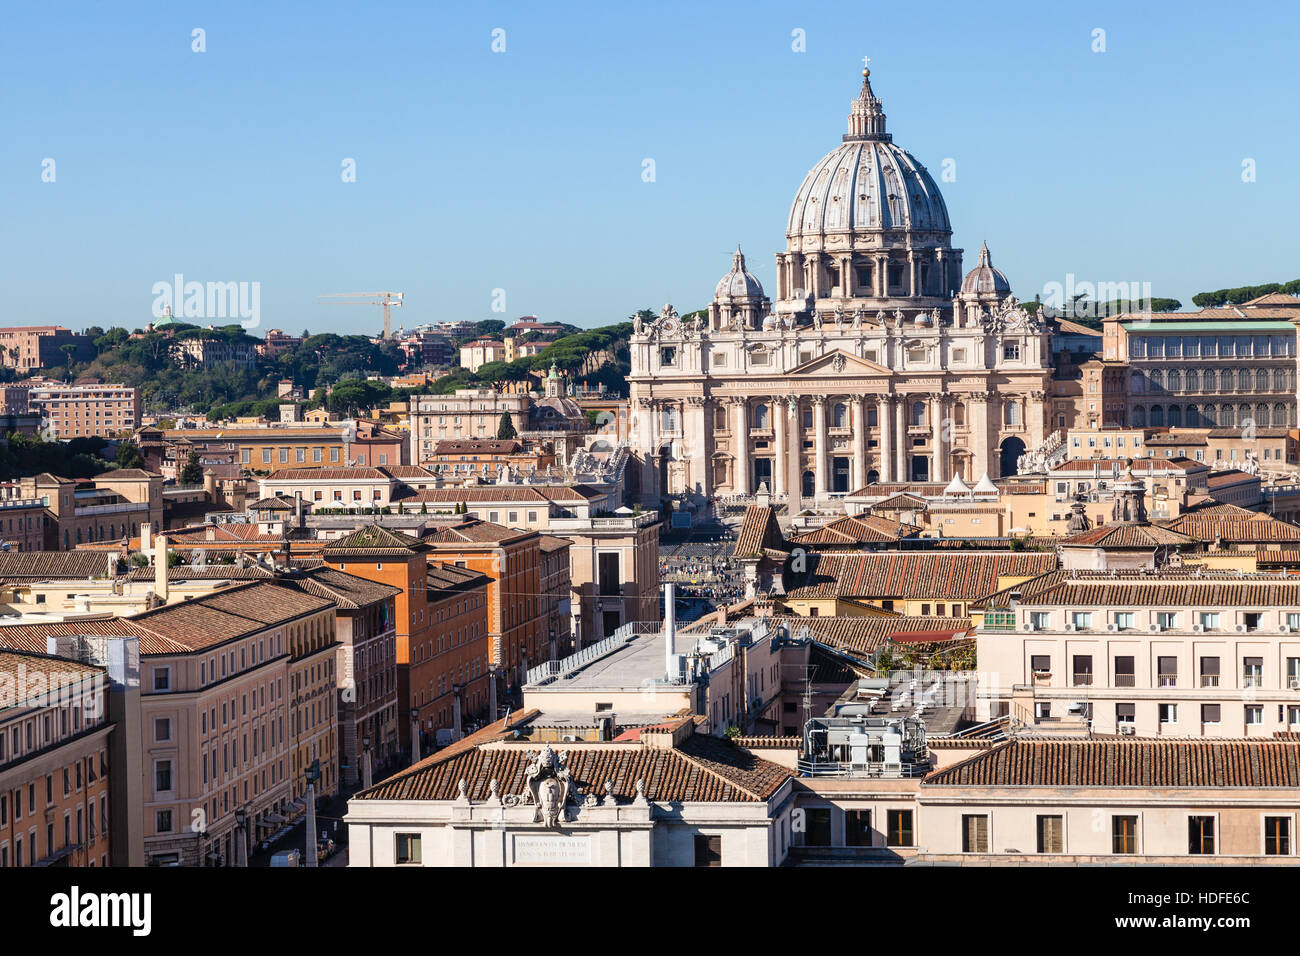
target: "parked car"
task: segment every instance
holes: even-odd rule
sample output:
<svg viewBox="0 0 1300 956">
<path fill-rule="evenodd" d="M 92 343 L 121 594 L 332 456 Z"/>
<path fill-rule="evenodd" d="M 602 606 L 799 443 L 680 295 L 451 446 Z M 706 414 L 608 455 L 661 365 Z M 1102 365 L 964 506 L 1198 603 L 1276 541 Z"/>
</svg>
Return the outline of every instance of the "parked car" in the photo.
<svg viewBox="0 0 1300 956">
<path fill-rule="evenodd" d="M 278 851 L 272 857 L 270 863 L 270 867 L 298 867 L 302 865 L 301 860 L 302 855 L 300 850 L 295 849 Z"/>
</svg>

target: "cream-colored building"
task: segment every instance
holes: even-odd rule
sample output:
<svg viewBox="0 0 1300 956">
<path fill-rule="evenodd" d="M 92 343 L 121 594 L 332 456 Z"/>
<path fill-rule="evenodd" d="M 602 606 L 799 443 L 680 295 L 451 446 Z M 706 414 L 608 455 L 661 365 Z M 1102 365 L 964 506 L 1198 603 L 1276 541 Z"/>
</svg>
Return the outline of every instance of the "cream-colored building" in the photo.
<svg viewBox="0 0 1300 956">
<path fill-rule="evenodd" d="M 777 256 L 777 294 L 771 302 L 737 250 L 731 271 L 720 281 L 706 315 L 684 320 L 668 305 L 652 323 L 636 322 L 630 349 L 634 444 L 640 456 L 639 495 L 648 502 L 666 495 L 749 495 L 764 487 L 781 500 L 826 499 L 878 481 L 967 479 L 1013 474 L 1023 453 L 1038 448 L 1046 437 L 1044 403 L 1051 381 L 1051 327 L 1020 306 L 984 247 L 975 268 L 964 276 L 942 196 L 930 174 L 885 131 L 885 115 L 864 73 L 863 87 L 849 115 L 849 133 L 808 173 L 792 205 L 786 229 L 786 250 Z"/>
<path fill-rule="evenodd" d="M 990 677 L 977 702 L 977 720 L 1009 715 L 1017 723 L 1046 728 L 1065 726 L 1101 734 L 1129 734 L 1142 737 L 1219 738 L 1268 737 L 1300 728 L 1300 581 L 1286 575 L 1165 571 L 1159 573 L 1124 571 L 1055 571 L 1003 591 L 980 604 L 984 616 L 976 634 L 979 669 Z"/>
</svg>

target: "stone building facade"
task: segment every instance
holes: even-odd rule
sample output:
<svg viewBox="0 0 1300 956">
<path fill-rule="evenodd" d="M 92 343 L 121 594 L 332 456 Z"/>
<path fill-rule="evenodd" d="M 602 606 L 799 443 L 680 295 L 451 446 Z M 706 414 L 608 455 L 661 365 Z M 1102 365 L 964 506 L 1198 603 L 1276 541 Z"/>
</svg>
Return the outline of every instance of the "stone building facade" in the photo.
<svg viewBox="0 0 1300 956">
<path fill-rule="evenodd" d="M 1051 387 L 1051 327 L 1020 306 L 985 246 L 976 268 L 963 276 L 961 250 L 951 247 L 951 227 L 942 197 L 931 175 L 886 132 L 883 109 L 865 71 L 861 92 L 853 104 L 844 141 L 812 168 L 796 195 L 788 220 L 786 250 L 778 254 L 776 301 L 769 300 L 738 249 L 731 270 L 719 283 L 708 312 L 684 319 L 669 305 L 651 323 L 636 322 L 630 347 L 634 444 L 640 456 L 639 495 L 650 503 L 668 495 L 745 496 L 764 488 L 781 500 L 824 499 L 879 481 L 943 481 L 1013 474 L 1021 454 L 1040 445 L 1046 436 L 1044 400 Z"/>
</svg>

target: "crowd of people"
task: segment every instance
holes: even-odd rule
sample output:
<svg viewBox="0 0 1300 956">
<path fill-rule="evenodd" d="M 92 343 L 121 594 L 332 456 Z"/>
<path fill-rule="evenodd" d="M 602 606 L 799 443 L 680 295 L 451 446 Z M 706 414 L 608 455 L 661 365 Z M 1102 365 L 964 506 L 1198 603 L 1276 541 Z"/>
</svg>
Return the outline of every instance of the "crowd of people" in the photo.
<svg viewBox="0 0 1300 956">
<path fill-rule="evenodd" d="M 712 533 L 695 532 L 687 540 L 674 544 L 667 542 L 661 543 L 660 578 L 663 583 L 675 583 L 677 598 L 696 606 L 690 609 L 701 614 L 742 600 L 745 592 L 742 569 L 734 557 L 734 533 L 727 529 Z"/>
</svg>

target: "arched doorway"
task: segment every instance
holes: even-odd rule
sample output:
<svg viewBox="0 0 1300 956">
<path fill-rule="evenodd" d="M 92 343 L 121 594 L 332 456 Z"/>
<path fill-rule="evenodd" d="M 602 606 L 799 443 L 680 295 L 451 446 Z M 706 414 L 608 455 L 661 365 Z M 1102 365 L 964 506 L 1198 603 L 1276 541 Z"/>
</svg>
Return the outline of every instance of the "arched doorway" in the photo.
<svg viewBox="0 0 1300 956">
<path fill-rule="evenodd" d="M 1000 447 L 1000 454 L 999 477 L 1005 477 L 1018 474 L 1018 459 L 1025 453 L 1026 447 L 1024 442 L 1016 437 L 1009 437 L 1003 441 Z"/>
<path fill-rule="evenodd" d="M 929 482 L 929 458 L 922 455 L 916 455 L 911 460 L 911 464 L 910 473 L 912 482 Z"/>
<path fill-rule="evenodd" d="M 803 472 L 801 478 L 801 496 L 807 498 L 811 498 L 815 496 L 815 476 L 813 471 L 809 470 Z"/>
<path fill-rule="evenodd" d="M 872 469 L 867 472 L 867 485 L 878 483 L 880 478 L 879 470 Z"/>
</svg>

